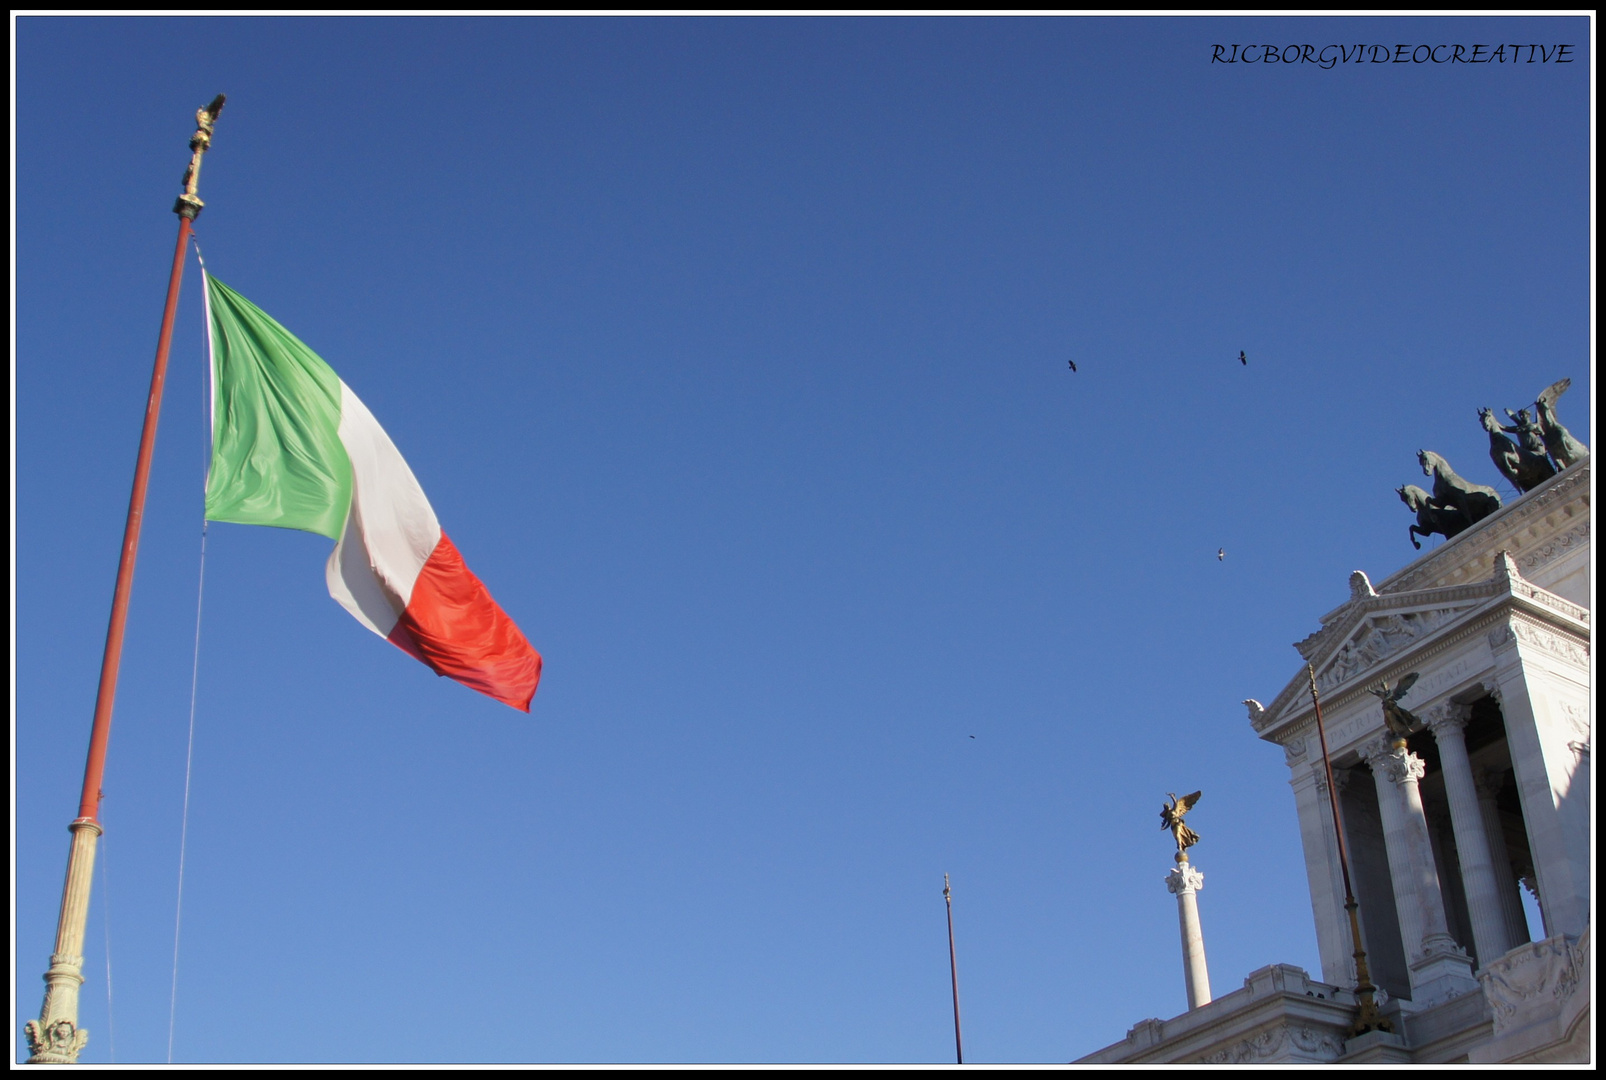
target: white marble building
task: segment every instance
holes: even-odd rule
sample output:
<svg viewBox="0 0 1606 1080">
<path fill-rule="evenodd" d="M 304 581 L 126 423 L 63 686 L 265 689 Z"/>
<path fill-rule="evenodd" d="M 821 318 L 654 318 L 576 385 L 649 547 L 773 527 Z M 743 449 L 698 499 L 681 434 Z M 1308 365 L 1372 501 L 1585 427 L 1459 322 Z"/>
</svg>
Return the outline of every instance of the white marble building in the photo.
<svg viewBox="0 0 1606 1080">
<path fill-rule="evenodd" d="M 1361 571 L 1351 575 L 1349 600 L 1321 618 L 1321 629 L 1295 646 L 1315 670 L 1369 967 L 1395 1031 L 1350 1037 L 1355 971 L 1331 808 L 1305 668 L 1266 707 L 1249 701 L 1253 731 L 1283 749 L 1299 818 L 1322 969 L 1320 980 L 1282 964 L 1252 973 L 1240 989 L 1167 1021 L 1143 1020 L 1123 1039 L 1080 1062 L 1589 1062 L 1591 828 L 1590 755 L 1592 745 L 1590 463 L 1587 457 L 1374 586 Z M 1412 674 L 1420 676 L 1400 703 L 1426 723 L 1402 748 L 1389 743 L 1379 699 L 1367 690 Z M 1519 891 L 1536 897 L 1544 931 L 1532 940 Z"/>
</svg>

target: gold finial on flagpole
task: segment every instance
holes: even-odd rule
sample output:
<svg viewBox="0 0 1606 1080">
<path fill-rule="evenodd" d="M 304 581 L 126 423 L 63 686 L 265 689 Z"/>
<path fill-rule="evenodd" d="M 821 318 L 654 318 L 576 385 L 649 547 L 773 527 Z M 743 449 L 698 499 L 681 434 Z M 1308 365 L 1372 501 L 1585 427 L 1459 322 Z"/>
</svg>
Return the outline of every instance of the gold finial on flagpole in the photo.
<svg viewBox="0 0 1606 1080">
<path fill-rule="evenodd" d="M 225 102 L 225 95 L 219 93 L 211 103 L 197 110 L 196 115 L 197 129 L 190 139 L 189 146 L 192 152 L 191 160 L 182 180 L 184 190 L 175 203 L 174 212 L 193 222 L 204 207 L 204 203 L 197 195 L 199 174 L 203 155 L 209 148 L 216 120 Z"/>
</svg>

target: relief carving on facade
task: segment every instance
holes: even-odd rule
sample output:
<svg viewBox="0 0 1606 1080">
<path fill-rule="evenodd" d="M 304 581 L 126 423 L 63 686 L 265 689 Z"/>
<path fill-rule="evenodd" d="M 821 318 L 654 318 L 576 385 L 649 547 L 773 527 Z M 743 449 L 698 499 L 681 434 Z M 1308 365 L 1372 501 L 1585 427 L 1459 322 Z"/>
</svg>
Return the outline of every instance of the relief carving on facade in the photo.
<svg viewBox="0 0 1606 1080">
<path fill-rule="evenodd" d="M 1449 622 L 1459 613 L 1457 609 L 1444 608 L 1428 611 L 1382 616 L 1339 650 L 1317 679 L 1319 688 L 1329 690 L 1347 681 L 1356 674 L 1374 665 Z"/>
<path fill-rule="evenodd" d="M 1543 566 L 1574 549 L 1587 548 L 1590 534 L 1590 523 L 1586 521 L 1565 533 L 1554 538 L 1523 556 L 1521 563 L 1526 576 L 1532 576 L 1531 572 Z"/>
<path fill-rule="evenodd" d="M 1591 733 L 1589 722 L 1583 708 L 1573 702 L 1561 701 L 1556 703 L 1563 720 L 1568 726 L 1576 737 L 1570 745 L 1576 743 L 1581 744 L 1586 751 Z"/>
<path fill-rule="evenodd" d="M 1521 621 L 1513 621 L 1512 626 L 1517 638 L 1525 643 L 1534 645 L 1556 656 L 1581 666 L 1587 667 L 1589 661 L 1587 648 L 1562 636 Z"/>
<path fill-rule="evenodd" d="M 1200 1064 L 1240 1064 L 1289 1059 L 1280 1055 L 1288 1048 L 1296 1049 L 1303 1054 L 1330 1061 L 1335 1060 L 1343 1053 L 1343 1039 L 1334 1032 L 1323 1032 L 1304 1024 L 1282 1024 L 1261 1031 L 1228 1047 L 1198 1059 Z"/>
<path fill-rule="evenodd" d="M 1508 1030 L 1521 1027 L 1534 1018 L 1551 1015 L 1575 992 L 1587 962 L 1577 941 L 1561 935 L 1522 946 L 1485 966 L 1480 976 L 1493 1019 L 1494 1032 L 1497 1036 Z"/>
</svg>

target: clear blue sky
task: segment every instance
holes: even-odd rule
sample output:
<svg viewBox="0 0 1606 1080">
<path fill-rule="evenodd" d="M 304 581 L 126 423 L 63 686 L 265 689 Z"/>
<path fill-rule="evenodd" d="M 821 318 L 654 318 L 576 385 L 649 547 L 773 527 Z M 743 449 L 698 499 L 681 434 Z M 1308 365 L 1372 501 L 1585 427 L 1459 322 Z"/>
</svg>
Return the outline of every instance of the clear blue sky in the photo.
<svg viewBox="0 0 1606 1080">
<path fill-rule="evenodd" d="M 1283 754 L 1253 738 L 1240 699 L 1270 699 L 1299 668 L 1295 642 L 1345 598 L 1351 569 L 1382 577 L 1413 558 L 1397 485 L 1422 482 L 1415 451 L 1434 448 L 1472 480 L 1497 482 L 1477 408 L 1518 408 L 1567 375 L 1561 418 L 1591 443 L 1589 24 L 1585 19 L 22 19 L 15 21 L 14 683 L 16 1043 L 42 992 L 78 787 L 194 108 L 229 94 L 202 176 L 200 234 L 210 269 L 309 342 L 363 399 L 397 442 L 465 558 L 546 659 L 530 717 L 439 678 L 359 625 L 325 594 L 326 539 L 282 530 L 217 525 L 209 538 L 176 1038 L 177 1061 L 936 1061 L 953 1054 L 941 875 L 952 873 L 968 1058 L 1064 1062 L 1186 1008 L 1161 798 L 1200 787 L 1200 907 L 1216 992 L 1272 961 L 1320 969 Z M 192 259 L 181 306 L 111 744 L 82 1012 L 91 1060 L 165 1060 L 204 465 L 200 283 Z M 1213 43 L 1572 43 L 1572 64 L 1212 65 Z M 116 995 L 107 1017 L 106 926 Z"/>
</svg>

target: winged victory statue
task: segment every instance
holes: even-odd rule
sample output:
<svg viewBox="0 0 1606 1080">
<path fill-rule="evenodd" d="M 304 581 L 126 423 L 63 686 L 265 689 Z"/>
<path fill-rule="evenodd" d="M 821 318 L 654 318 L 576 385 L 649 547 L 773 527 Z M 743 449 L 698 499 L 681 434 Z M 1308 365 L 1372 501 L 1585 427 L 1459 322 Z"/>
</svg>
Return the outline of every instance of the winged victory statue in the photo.
<svg viewBox="0 0 1606 1080">
<path fill-rule="evenodd" d="M 1417 716 L 1398 704 L 1419 678 L 1419 674 L 1414 672 L 1402 677 L 1392 690 L 1385 680 L 1376 687 L 1369 688 L 1369 692 L 1381 699 L 1386 726 L 1391 736 L 1403 740 L 1412 732 L 1421 728 L 1424 724 Z"/>
<path fill-rule="evenodd" d="M 1199 841 L 1199 835 L 1184 824 L 1184 817 L 1200 799 L 1203 791 L 1197 791 L 1180 799 L 1173 793 L 1168 793 L 1170 804 L 1162 806 L 1160 813 L 1163 828 L 1172 832 L 1177 845 L 1177 861 L 1186 861 L 1186 848 L 1191 847 Z"/>
</svg>

